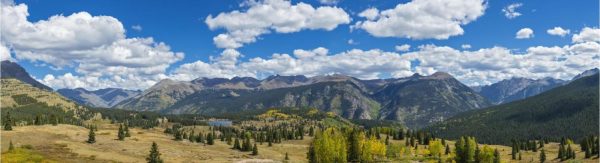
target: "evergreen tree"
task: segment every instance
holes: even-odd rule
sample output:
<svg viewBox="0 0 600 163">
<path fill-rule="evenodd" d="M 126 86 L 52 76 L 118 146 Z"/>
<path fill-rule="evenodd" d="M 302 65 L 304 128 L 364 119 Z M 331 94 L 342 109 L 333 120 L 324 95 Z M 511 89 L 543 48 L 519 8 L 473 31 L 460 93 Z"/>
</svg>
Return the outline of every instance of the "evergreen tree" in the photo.
<svg viewBox="0 0 600 163">
<path fill-rule="evenodd" d="M 50 117 L 51 122 L 53 126 L 56 126 L 58 123 L 58 119 L 53 113 Z"/>
<path fill-rule="evenodd" d="M 208 145 L 213 145 L 214 143 L 214 137 L 213 133 L 208 133 L 206 139 Z"/>
<path fill-rule="evenodd" d="M 241 150 L 241 148 L 240 143 L 238 138 L 236 138 L 234 142 L 233 149 Z"/>
<path fill-rule="evenodd" d="M 546 159 L 545 151 L 543 148 L 540 153 L 540 162 L 543 163 L 547 160 Z"/>
<path fill-rule="evenodd" d="M 90 127 L 90 131 L 89 131 L 87 143 L 88 143 L 92 144 L 96 142 L 95 139 L 95 133 L 93 127 Z"/>
<path fill-rule="evenodd" d="M 521 160 L 522 160 L 522 156 L 520 152 L 518 154 L 518 159 Z"/>
<path fill-rule="evenodd" d="M 119 126 L 118 135 L 117 133 L 118 139 L 119 140 L 123 141 L 125 139 L 125 135 L 124 131 L 123 126 L 121 123 Z"/>
<path fill-rule="evenodd" d="M 12 129 L 12 117 L 10 116 L 10 112 L 7 112 L 6 115 L 4 125 L 4 130 L 7 131 L 11 131 Z"/>
<path fill-rule="evenodd" d="M 242 144 L 242 151 L 248 151 L 252 150 L 252 147 L 250 142 L 250 138 L 246 136 L 246 137 L 243 143 Z"/>
<path fill-rule="evenodd" d="M 571 147 L 570 144 L 569 144 L 566 151 L 567 151 L 566 154 L 566 159 L 571 159 L 575 156 L 573 156 L 574 152 Z"/>
<path fill-rule="evenodd" d="M 194 142 L 196 138 L 195 139 L 196 135 L 195 137 L 194 132 L 193 130 L 188 137 L 188 139 L 190 142 Z"/>
<path fill-rule="evenodd" d="M 496 163 L 500 163 L 501 161 L 501 157 L 499 152 L 498 149 L 495 149 L 494 152 L 494 161 L 492 162 Z"/>
<path fill-rule="evenodd" d="M 34 124 L 37 125 L 42 125 L 42 123 L 40 115 L 37 115 L 35 116 L 35 120 Z"/>
<path fill-rule="evenodd" d="M 129 127 L 127 126 L 129 126 L 127 122 L 126 122 L 124 126 L 124 136 L 127 137 L 131 137 L 131 135 L 129 131 Z"/>
<path fill-rule="evenodd" d="M 474 162 L 477 163 L 481 163 L 481 159 L 480 154 L 481 156 L 481 151 L 479 147 L 480 146 L 476 146 L 474 157 Z"/>
<path fill-rule="evenodd" d="M 9 146 L 8 151 L 13 151 L 14 150 L 14 146 L 12 142 L 12 140 L 9 142 Z"/>
<path fill-rule="evenodd" d="M 466 138 L 462 137 L 455 143 L 455 154 L 456 154 L 455 158 L 456 162 L 461 163 L 467 162 L 465 156 L 464 158 L 464 154 L 465 148 L 464 150 L 465 144 L 465 139 Z"/>
<path fill-rule="evenodd" d="M 561 143 L 559 146 L 558 154 L 557 158 L 561 160 L 562 161 L 566 158 L 565 153 L 564 145 Z"/>
<path fill-rule="evenodd" d="M 512 148 L 511 151 L 511 158 L 512 160 L 516 160 L 517 151 L 515 143 L 513 142 Z"/>
<path fill-rule="evenodd" d="M 445 151 L 445 155 L 449 155 L 450 153 L 450 148 L 448 144 L 446 144 Z"/>
<path fill-rule="evenodd" d="M 289 160 L 288 151 L 287 153 L 286 151 L 284 160 Z"/>
<path fill-rule="evenodd" d="M 226 139 L 228 145 L 232 145 L 232 139 L 231 135 L 228 135 Z M 262 146 L 262 141 L 261 144 Z"/>
<path fill-rule="evenodd" d="M 307 154 L 307 158 L 309 163 L 317 163 L 317 160 L 315 151 L 313 143 L 311 143 L 309 147 L 309 150 Z"/>
<path fill-rule="evenodd" d="M 154 141 L 153 143 L 150 152 L 150 153 L 146 159 L 148 163 L 162 163 L 163 161 L 160 157 L 161 154 L 159 153 L 157 144 Z"/>
<path fill-rule="evenodd" d="M 182 131 L 179 129 L 174 129 L 174 133 L 173 137 L 174 135 L 174 140 L 179 141 L 183 140 L 182 135 Z"/>
<path fill-rule="evenodd" d="M 355 162 L 360 161 L 360 153 L 361 155 L 360 147 L 361 149 L 360 142 L 359 133 L 356 128 L 354 131 L 349 134 L 348 147 L 348 161 Z"/>
<path fill-rule="evenodd" d="M 258 155 L 258 151 L 256 143 L 255 142 L 252 148 L 252 155 Z"/>
<path fill-rule="evenodd" d="M 585 158 L 590 158 L 591 156 L 591 149 L 590 148 L 586 148 L 585 151 Z"/>
</svg>

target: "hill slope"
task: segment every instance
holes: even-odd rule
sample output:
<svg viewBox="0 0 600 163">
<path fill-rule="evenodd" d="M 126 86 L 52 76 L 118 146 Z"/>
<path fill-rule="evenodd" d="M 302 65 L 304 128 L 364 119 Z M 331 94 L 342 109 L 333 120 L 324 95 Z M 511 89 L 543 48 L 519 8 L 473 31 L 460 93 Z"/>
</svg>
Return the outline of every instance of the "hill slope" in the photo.
<svg viewBox="0 0 600 163">
<path fill-rule="evenodd" d="M 68 110 L 73 109 L 77 107 L 75 103 L 60 95 L 54 92 L 52 92 L 32 86 L 28 84 L 24 83 L 19 80 L 15 79 L 0 79 L 1 87 L 1 94 L 0 99 L 2 103 L 2 108 L 11 107 L 17 107 L 34 103 L 45 103 L 49 106 L 58 106 L 64 108 Z"/>
<path fill-rule="evenodd" d="M 397 120 L 405 123 L 406 126 L 417 128 L 425 126 L 431 123 L 442 121 L 452 116 L 462 112 L 488 106 L 489 102 L 484 98 L 448 74 L 439 72 L 429 76 L 414 76 L 408 80 L 403 82 L 390 83 L 378 92 L 374 94 L 375 99 L 382 104 L 380 119 L 391 120 Z"/>
<path fill-rule="evenodd" d="M 52 91 L 52 88 L 49 87 L 41 83 L 34 79 L 29 75 L 25 69 L 16 63 L 6 60 L 5 60 L 0 63 L 1 76 L 0 74 L 1 79 L 13 78 L 41 89 Z"/>
<path fill-rule="evenodd" d="M 31 124 L 35 123 L 34 119 L 40 119 L 42 122 L 49 123 L 53 121 L 60 123 L 76 124 L 81 122 L 82 118 L 92 116 L 86 108 L 78 105 L 57 93 L 38 88 L 22 82 L 16 79 L 0 79 L 1 91 L 0 99 L 2 115 L 6 115 L 9 111 L 15 125 L 22 124 Z"/>
<path fill-rule="evenodd" d="M 343 82 L 324 82 L 303 86 L 265 90 L 249 90 L 213 89 L 203 90 L 193 94 L 179 101 L 172 106 L 166 109 L 165 112 L 172 113 L 187 113 L 216 114 L 253 109 L 265 109 L 273 107 L 309 107 L 318 108 L 324 111 L 330 111 L 338 114 L 345 118 L 356 119 L 372 119 L 378 116 L 379 107 L 378 103 L 363 94 L 357 86 L 350 82 L 341 81 Z"/>
<path fill-rule="evenodd" d="M 532 139 L 542 137 L 550 137 L 554 138 L 567 137 L 578 139 L 592 134 L 598 136 L 599 120 L 598 90 L 599 90 L 598 74 L 584 77 L 565 85 L 526 99 L 488 108 L 464 113 L 456 116 L 443 123 L 434 125 L 427 129 L 442 137 L 451 138 L 457 138 L 463 135 L 470 135 L 475 136 L 481 141 L 489 143 L 494 143 L 509 144 L 511 139 Z"/>
</svg>

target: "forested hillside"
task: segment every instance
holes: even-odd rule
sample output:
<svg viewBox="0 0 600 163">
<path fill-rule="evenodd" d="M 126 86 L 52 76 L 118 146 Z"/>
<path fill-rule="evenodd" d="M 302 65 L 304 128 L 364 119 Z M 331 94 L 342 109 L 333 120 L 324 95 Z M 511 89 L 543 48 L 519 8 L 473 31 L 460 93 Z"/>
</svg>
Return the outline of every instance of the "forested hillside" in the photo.
<svg viewBox="0 0 600 163">
<path fill-rule="evenodd" d="M 512 139 L 533 140 L 531 139 L 549 138 L 557 140 L 563 137 L 572 138 L 578 140 L 586 136 L 599 134 L 598 126 L 599 120 L 598 90 L 599 90 L 598 74 L 584 77 L 574 81 L 567 85 L 559 87 L 536 96 L 522 100 L 492 107 L 463 113 L 452 118 L 442 123 L 431 126 L 428 129 L 437 135 L 446 138 L 455 139 L 461 136 L 466 135 L 476 136 L 481 141 L 488 143 L 493 143 L 510 144 Z"/>
</svg>

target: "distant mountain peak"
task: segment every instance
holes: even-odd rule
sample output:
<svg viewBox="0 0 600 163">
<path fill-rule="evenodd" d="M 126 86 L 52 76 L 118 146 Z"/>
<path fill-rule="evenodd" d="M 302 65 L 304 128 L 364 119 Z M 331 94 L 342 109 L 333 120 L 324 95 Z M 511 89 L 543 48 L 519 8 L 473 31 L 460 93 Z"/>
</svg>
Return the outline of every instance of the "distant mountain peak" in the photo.
<svg viewBox="0 0 600 163">
<path fill-rule="evenodd" d="M 594 75 L 599 73 L 599 69 L 597 68 L 592 68 L 594 69 L 590 69 L 583 72 L 579 74 L 574 77 L 573 77 L 572 81 L 585 77 Z"/>
<path fill-rule="evenodd" d="M 124 100 L 138 95 L 142 92 L 140 91 L 128 90 L 117 88 L 105 88 L 92 91 L 87 90 L 83 88 L 79 88 L 71 89 L 64 88 L 56 91 L 60 94 L 80 104 L 95 107 L 107 107 L 105 108 L 111 107 Z"/>
<path fill-rule="evenodd" d="M 455 78 L 451 75 L 445 72 L 436 72 L 428 76 L 420 76 L 420 79 L 435 79 L 440 80 L 447 79 L 451 79 Z M 414 74 L 413 76 L 415 76 Z"/>
<path fill-rule="evenodd" d="M 437 72 L 431 75 L 432 77 L 441 78 L 453 78 L 453 76 L 445 72 Z"/>
<path fill-rule="evenodd" d="M 499 104 L 513 101 L 522 99 L 539 94 L 546 91 L 562 85 L 566 82 L 565 81 L 548 77 L 539 79 L 532 79 L 521 77 L 513 77 L 509 79 L 505 79 L 493 84 L 489 85 L 481 86 L 478 92 L 489 100 L 495 104 Z"/>
</svg>

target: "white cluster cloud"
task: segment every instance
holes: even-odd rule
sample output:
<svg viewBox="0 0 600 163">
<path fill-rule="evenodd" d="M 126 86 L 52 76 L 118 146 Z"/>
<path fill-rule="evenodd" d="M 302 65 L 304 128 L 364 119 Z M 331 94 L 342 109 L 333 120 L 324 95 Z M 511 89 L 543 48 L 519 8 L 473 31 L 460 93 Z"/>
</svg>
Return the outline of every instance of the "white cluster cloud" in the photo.
<svg viewBox="0 0 600 163">
<path fill-rule="evenodd" d="M 470 49 L 472 46 L 469 44 L 462 44 L 461 47 L 463 49 Z"/>
<path fill-rule="evenodd" d="M 350 39 L 346 42 L 350 45 L 356 45 L 359 43 L 357 42 L 352 39 Z"/>
<path fill-rule="evenodd" d="M 516 34 L 515 38 L 520 39 L 525 39 L 532 38 L 534 34 L 534 31 L 530 28 L 523 28 L 519 30 Z"/>
<path fill-rule="evenodd" d="M 138 31 L 142 31 L 143 29 L 144 28 L 140 25 L 133 25 L 131 28 L 134 30 Z"/>
<path fill-rule="evenodd" d="M 407 3 L 399 4 L 394 8 L 381 11 L 375 8 L 369 8 L 359 14 L 360 17 L 366 18 L 366 20 L 357 22 L 352 28 L 355 29 L 362 29 L 376 37 L 391 37 L 417 39 L 427 39 L 431 38 L 438 39 L 447 39 L 451 36 L 462 35 L 464 31 L 461 26 L 468 24 L 484 14 L 487 4 L 484 0 L 414 0 Z"/>
<path fill-rule="evenodd" d="M 57 15 L 51 17 L 47 20 L 43 20 L 34 23 L 27 21 L 28 14 L 28 6 L 24 4 L 18 5 L 2 5 L 2 18 L 0 26 L 1 28 L 2 40 L 6 41 L 16 49 L 27 51 L 59 51 L 67 49 L 72 49 L 76 50 L 87 49 L 110 43 L 116 40 L 125 38 L 123 26 L 117 19 L 107 16 L 92 16 L 86 12 L 75 13 L 69 16 Z"/>
<path fill-rule="evenodd" d="M 513 19 L 517 17 L 523 15 L 515 10 L 523 5 L 522 3 L 514 3 L 512 4 L 511 4 L 502 9 L 502 12 L 504 12 L 506 18 L 507 17 L 509 19 Z"/>
<path fill-rule="evenodd" d="M 48 75 L 40 81 L 54 88 L 69 88 L 82 87 L 93 89 L 108 87 L 121 87 L 133 89 L 145 88 L 153 84 L 163 76 L 166 69 L 171 64 L 184 58 L 183 53 L 172 52 L 169 46 L 161 42 L 156 42 L 151 38 L 126 38 L 124 28 L 121 22 L 115 18 L 108 16 L 93 16 L 86 12 L 79 12 L 67 16 L 61 15 L 55 15 L 46 20 L 31 22 L 26 19 L 29 15 L 27 4 L 2 3 L 1 8 L 2 12 L 0 21 L 2 46 L 0 50 L 3 60 L 6 56 L 5 52 L 13 51 L 15 59 L 22 60 L 28 60 L 34 62 L 44 62 L 40 65 L 48 65 L 58 68 L 73 67 L 81 76 L 66 74 L 59 76 Z"/>
<path fill-rule="evenodd" d="M 13 60 L 10 52 L 10 49 L 4 45 L 4 44 L 0 42 L 0 59 L 1 61 L 8 60 Z"/>
<path fill-rule="evenodd" d="M 399 45 L 395 46 L 395 50 L 400 52 L 409 51 L 411 46 L 408 44 L 402 44 L 404 45 Z"/>
<path fill-rule="evenodd" d="M 329 31 L 335 29 L 338 25 L 350 23 L 350 16 L 342 9 L 337 7 L 323 6 L 315 8 L 309 4 L 301 2 L 293 5 L 290 1 L 282 0 L 262 0 L 264 1 L 248 3 L 249 7 L 246 11 L 240 11 L 236 10 L 228 13 L 221 13 L 216 16 L 209 15 L 205 20 L 205 22 L 211 30 L 221 29 L 225 29 L 226 33 L 220 34 L 212 39 L 218 48 L 237 48 L 241 47 L 245 44 L 255 42 L 259 36 L 270 32 L 285 33 L 289 33 L 298 32 L 305 29 L 314 30 L 320 29 Z"/>
<path fill-rule="evenodd" d="M 318 1 L 322 4 L 330 5 L 334 5 L 340 2 L 342 0 L 320 0 Z"/>
<path fill-rule="evenodd" d="M 330 74 L 344 74 L 360 78 L 371 79 L 381 77 L 385 75 L 400 76 L 410 75 L 410 62 L 401 58 L 397 53 L 390 52 L 386 52 L 376 49 L 366 51 L 355 49 L 333 55 L 328 55 L 328 49 L 320 47 L 312 50 L 294 50 L 293 55 L 287 54 L 274 54 L 268 59 L 258 57 L 253 58 L 246 62 L 240 62 L 237 57 L 241 56 L 237 51 L 230 49 L 226 50 L 221 56 L 209 63 L 198 61 L 192 63 L 184 64 L 180 67 L 171 75 L 173 79 L 184 80 L 191 80 L 200 77 L 221 77 L 230 78 L 236 76 L 248 76 L 261 78 L 270 75 L 278 74 L 283 75 L 303 75 L 312 76 Z M 227 54 L 232 53 L 237 55 Z"/>
<path fill-rule="evenodd" d="M 596 28 L 584 27 L 579 34 L 574 34 L 572 38 L 572 41 L 575 43 L 587 42 L 589 41 L 596 42 L 600 42 L 600 29 L 598 28 Z"/>
<path fill-rule="evenodd" d="M 236 76 L 247 76 L 261 78 L 274 74 L 287 75 L 304 75 L 311 76 L 333 74 L 344 74 L 363 79 L 394 77 L 405 77 L 417 73 L 428 75 L 438 71 L 448 72 L 464 83 L 470 85 L 483 85 L 514 77 L 539 78 L 550 77 L 567 80 L 585 70 L 598 67 L 600 43 L 591 41 L 562 46 L 538 46 L 527 48 L 525 52 L 514 52 L 504 47 L 496 47 L 473 50 L 460 50 L 445 46 L 427 45 L 419 46 L 416 50 L 408 52 L 389 52 L 377 49 L 366 50 L 354 49 L 334 54 L 329 54 L 329 50 L 322 47 L 310 50 L 297 49 L 291 54 L 273 54 L 268 58 L 255 57 L 243 62 L 240 58 L 242 54 L 232 49 L 228 49 L 219 57 L 212 59 L 210 63 L 199 61 L 182 65 L 169 77 L 179 80 L 190 80 L 200 77 L 221 77 L 230 78 Z M 412 65 L 411 61 L 419 61 L 419 65 Z"/>
<path fill-rule="evenodd" d="M 514 53 L 509 49 L 502 47 L 485 48 L 473 51 L 460 51 L 449 47 L 429 45 L 420 47 L 419 51 L 412 52 L 402 55 L 408 59 L 418 59 L 421 64 L 415 67 L 415 72 L 426 74 L 430 74 L 437 71 L 442 71 L 447 72 L 453 75 L 462 82 L 469 85 L 483 85 L 514 77 L 539 78 L 550 77 L 567 80 L 579 73 L 585 70 L 598 67 L 600 44 L 593 42 L 587 42 L 561 47 L 547 47 L 541 46 L 528 48 L 526 53 Z"/>
<path fill-rule="evenodd" d="M 548 31 L 546 32 L 551 35 L 554 35 L 558 36 L 563 37 L 570 33 L 570 30 L 568 29 L 564 29 L 561 27 L 555 27 L 551 29 L 546 30 Z"/>
</svg>

